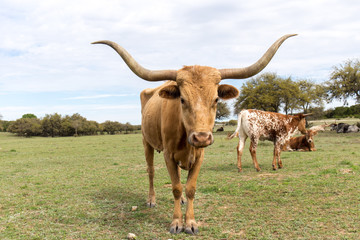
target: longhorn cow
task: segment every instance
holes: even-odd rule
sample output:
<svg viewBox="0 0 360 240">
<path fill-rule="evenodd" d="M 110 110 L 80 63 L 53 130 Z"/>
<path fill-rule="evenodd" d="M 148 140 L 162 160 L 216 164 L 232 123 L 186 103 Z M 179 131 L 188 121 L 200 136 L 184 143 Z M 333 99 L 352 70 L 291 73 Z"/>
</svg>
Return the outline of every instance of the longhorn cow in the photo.
<svg viewBox="0 0 360 240">
<path fill-rule="evenodd" d="M 279 169 L 283 167 L 280 156 L 282 147 L 290 138 L 294 134 L 299 130 L 302 134 L 306 134 L 305 123 L 305 117 L 312 114 L 306 114 L 286 115 L 272 112 L 249 109 L 250 110 L 242 110 L 238 115 L 238 124 L 234 133 L 227 138 L 231 139 L 236 136 L 239 136 L 239 142 L 237 148 L 237 163 L 238 171 L 241 172 L 242 170 L 241 158 L 243 153 L 243 148 L 248 137 L 250 138 L 251 142 L 249 150 L 255 167 L 257 171 L 261 170 L 257 161 L 256 151 L 259 140 L 268 140 L 274 142 L 274 149 L 272 166 L 275 171 L 277 168 L 276 163 L 277 161 Z"/>
<path fill-rule="evenodd" d="M 198 230 L 198 225 L 195 220 L 193 206 L 196 188 L 196 182 L 204 156 L 204 148 L 210 145 L 215 141 L 212 132 L 215 120 L 217 102 L 220 98 L 226 100 L 238 96 L 239 92 L 236 88 L 230 85 L 220 85 L 220 81 L 224 79 L 244 79 L 253 76 L 266 67 L 282 43 L 288 38 L 297 34 L 290 34 L 282 37 L 275 42 L 258 61 L 248 67 L 240 68 L 220 69 L 204 66 L 186 66 L 179 70 L 149 70 L 143 67 L 123 48 L 114 42 L 105 40 L 96 42 L 93 44 L 105 44 L 111 47 L 117 52 L 132 71 L 139 77 L 147 81 L 160 81 L 169 80 L 159 87 L 152 89 L 146 89 L 141 92 L 142 133 L 149 180 L 149 193 L 147 203 L 148 207 L 154 207 L 156 203 L 153 181 L 154 175 L 154 150 L 163 151 L 165 161 L 171 180 L 174 199 L 174 211 L 173 218 L 170 228 L 170 233 L 179 233 L 183 231 L 189 234 L 196 234 Z M 181 210 L 182 196 L 182 185 L 180 181 L 180 168 L 189 171 L 185 189 L 187 201 L 186 215 L 184 224 Z"/>
</svg>

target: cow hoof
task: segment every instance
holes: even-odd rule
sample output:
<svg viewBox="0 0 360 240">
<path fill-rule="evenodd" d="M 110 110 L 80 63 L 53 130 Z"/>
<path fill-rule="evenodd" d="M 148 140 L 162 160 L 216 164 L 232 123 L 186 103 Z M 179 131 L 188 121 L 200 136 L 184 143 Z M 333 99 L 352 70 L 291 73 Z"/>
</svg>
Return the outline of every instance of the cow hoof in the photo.
<svg viewBox="0 0 360 240">
<path fill-rule="evenodd" d="M 181 222 L 177 220 L 174 220 L 172 224 L 171 223 L 170 232 L 172 234 L 177 234 L 183 232 L 184 230 L 183 226 Z"/>
<path fill-rule="evenodd" d="M 156 203 L 150 202 L 148 202 L 147 205 L 147 207 L 152 208 L 154 208 L 156 205 Z"/>
<path fill-rule="evenodd" d="M 241 173 L 242 171 L 242 169 L 238 169 L 238 172 Z"/>
<path fill-rule="evenodd" d="M 195 220 L 188 220 L 186 224 L 185 233 L 188 234 L 194 235 L 198 233 L 198 226 Z"/>
<path fill-rule="evenodd" d="M 187 234 L 196 235 L 198 232 L 198 227 L 197 226 L 194 226 L 190 227 L 186 227 L 185 232 Z"/>
<path fill-rule="evenodd" d="M 255 170 L 258 172 L 262 171 L 261 170 L 260 168 Z"/>
</svg>

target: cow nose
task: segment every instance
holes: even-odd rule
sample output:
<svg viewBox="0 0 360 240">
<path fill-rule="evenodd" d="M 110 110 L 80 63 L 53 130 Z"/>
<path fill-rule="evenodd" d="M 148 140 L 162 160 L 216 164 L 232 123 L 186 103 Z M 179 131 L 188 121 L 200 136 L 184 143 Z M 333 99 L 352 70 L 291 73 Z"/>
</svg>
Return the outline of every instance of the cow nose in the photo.
<svg viewBox="0 0 360 240">
<path fill-rule="evenodd" d="M 213 141 L 213 136 L 211 132 L 194 132 L 190 134 L 189 139 L 189 143 L 195 147 L 206 147 L 212 144 L 214 140 Z"/>
</svg>

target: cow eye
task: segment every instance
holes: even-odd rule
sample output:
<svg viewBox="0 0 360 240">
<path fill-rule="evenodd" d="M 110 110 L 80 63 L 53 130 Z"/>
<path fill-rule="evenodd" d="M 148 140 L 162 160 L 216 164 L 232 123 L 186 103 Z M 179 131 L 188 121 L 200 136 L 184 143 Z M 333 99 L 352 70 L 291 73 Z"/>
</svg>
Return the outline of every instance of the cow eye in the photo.
<svg viewBox="0 0 360 240">
<path fill-rule="evenodd" d="M 185 102 L 186 101 L 182 98 L 180 98 L 181 104 L 184 104 Z"/>
</svg>

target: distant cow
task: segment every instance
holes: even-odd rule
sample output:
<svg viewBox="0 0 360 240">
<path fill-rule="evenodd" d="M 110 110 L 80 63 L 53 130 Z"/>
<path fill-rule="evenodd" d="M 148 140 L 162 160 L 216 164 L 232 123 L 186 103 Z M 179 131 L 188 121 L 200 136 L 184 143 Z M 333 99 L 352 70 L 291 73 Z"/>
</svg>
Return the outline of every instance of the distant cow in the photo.
<svg viewBox="0 0 360 240">
<path fill-rule="evenodd" d="M 359 130 L 359 129 L 356 124 L 352 125 L 350 125 L 346 123 L 340 123 L 338 124 L 334 123 L 330 125 L 331 129 L 331 130 L 335 130 L 338 133 L 343 133 L 358 132 Z"/>
<path fill-rule="evenodd" d="M 278 159 L 278 167 L 282 169 L 282 163 L 280 157 L 282 147 L 290 138 L 294 134 L 299 130 L 301 133 L 306 134 L 305 123 L 305 116 L 309 115 L 311 114 L 307 114 L 285 115 L 278 113 L 255 110 L 242 110 L 238 115 L 238 123 L 237 128 L 233 134 L 229 136 L 230 139 L 239 134 L 239 143 L 237 147 L 237 163 L 239 172 L 242 172 L 241 158 L 246 139 L 250 137 L 251 142 L 250 147 L 250 151 L 254 165 L 257 171 L 261 171 L 256 158 L 256 150 L 259 140 L 268 140 L 274 142 L 274 153 L 272 165 L 274 170 L 277 170 L 276 161 Z"/>
<path fill-rule="evenodd" d="M 223 129 L 225 128 L 221 127 L 217 129 L 216 132 L 221 132 L 225 130 Z"/>
<path fill-rule="evenodd" d="M 291 137 L 289 141 L 282 147 L 282 151 L 316 151 L 314 143 L 314 137 L 317 133 L 319 131 L 317 131 L 310 129 L 308 130 L 307 130 L 305 135 L 303 135 L 296 137 Z"/>
<path fill-rule="evenodd" d="M 332 124 L 328 124 L 324 123 L 326 124 L 311 127 L 310 130 L 319 131 L 325 131 L 326 129 L 326 127 L 330 127 L 331 125 Z"/>
<path fill-rule="evenodd" d="M 347 133 L 354 132 L 359 132 L 360 131 L 359 127 L 355 124 L 354 125 L 350 125 L 347 130 Z"/>
<path fill-rule="evenodd" d="M 339 133 L 345 133 L 347 132 L 350 125 L 346 123 L 339 123 L 337 126 L 336 132 Z"/>
</svg>

